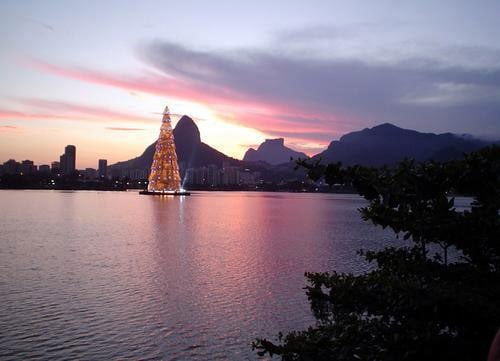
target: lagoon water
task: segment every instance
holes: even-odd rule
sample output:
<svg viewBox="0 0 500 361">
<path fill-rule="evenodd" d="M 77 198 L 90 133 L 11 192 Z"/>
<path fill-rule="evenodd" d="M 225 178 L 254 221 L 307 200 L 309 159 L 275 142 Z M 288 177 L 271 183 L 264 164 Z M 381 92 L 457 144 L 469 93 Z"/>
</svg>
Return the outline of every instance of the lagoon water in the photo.
<svg viewBox="0 0 500 361">
<path fill-rule="evenodd" d="M 350 195 L 226 192 L 197 192 L 189 197 L 167 198 L 142 196 L 132 192 L 0 191 L 0 360 L 81 360 L 253 360 L 258 358 L 249 345 L 255 337 L 273 338 L 278 332 L 302 328 L 314 322 L 304 290 L 304 272 L 332 270 L 362 272 L 369 267 L 355 254 L 359 248 L 377 248 L 397 242 L 393 234 L 361 221 L 357 209 L 366 203 L 359 197 Z"/>
</svg>

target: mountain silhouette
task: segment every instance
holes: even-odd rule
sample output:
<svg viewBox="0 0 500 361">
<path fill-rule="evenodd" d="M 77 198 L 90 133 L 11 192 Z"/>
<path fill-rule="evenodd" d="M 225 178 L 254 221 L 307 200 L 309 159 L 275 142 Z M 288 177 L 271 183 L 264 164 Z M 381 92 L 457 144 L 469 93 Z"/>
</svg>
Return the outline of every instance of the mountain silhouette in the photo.
<svg viewBox="0 0 500 361">
<path fill-rule="evenodd" d="M 183 115 L 179 121 L 173 131 L 179 165 L 182 174 L 187 168 L 194 167 L 198 167 L 213 164 L 222 167 L 223 161 L 232 164 L 238 164 L 240 161 L 230 157 L 220 152 L 201 141 L 200 133 L 198 127 L 190 116 Z M 122 170 L 148 170 L 150 169 L 156 145 L 155 141 L 138 157 L 125 161 L 117 163 L 111 166 L 112 171 L 116 172 Z"/>
<path fill-rule="evenodd" d="M 403 129 L 389 123 L 385 123 L 377 126 L 346 134 L 337 141 L 332 141 L 326 150 L 318 154 L 314 158 L 320 157 L 324 163 L 341 161 L 344 165 L 352 165 L 356 164 L 372 166 L 394 165 L 405 158 L 412 158 L 418 161 L 432 160 L 441 161 L 460 158 L 464 153 L 468 153 L 486 146 L 490 143 L 465 135 L 458 135 L 450 133 L 437 134 L 431 133 L 423 133 L 413 130 Z"/>
<path fill-rule="evenodd" d="M 276 139 L 267 139 L 259 146 L 257 150 L 252 148 L 248 149 L 244 156 L 243 161 L 264 161 L 272 165 L 276 165 L 290 162 L 290 158 L 304 158 L 307 156 L 303 153 L 299 152 L 285 146 L 283 138 L 278 138 Z"/>
<path fill-rule="evenodd" d="M 412 158 L 418 161 L 431 160 L 442 161 L 461 158 L 463 154 L 474 151 L 493 143 L 477 139 L 467 135 L 423 133 L 413 130 L 404 129 L 388 123 L 349 133 L 343 136 L 337 141 L 332 141 L 326 150 L 314 156 L 315 160 L 320 157 L 324 163 L 341 161 L 344 165 L 353 165 L 357 164 L 371 166 L 394 165 L 405 158 Z M 297 158 L 306 156 L 285 146 L 282 138 L 265 140 L 256 150 L 250 148 L 242 161 L 230 157 L 202 142 L 199 130 L 194 121 L 185 114 L 179 121 L 173 131 L 181 176 L 189 168 L 195 168 L 215 164 L 221 169 L 224 163 L 253 171 L 258 171 L 266 181 L 280 181 L 286 179 L 303 178 L 305 174 L 303 170 L 296 171 L 290 157 Z M 151 165 L 156 146 L 156 142 L 146 148 L 144 152 L 138 157 L 111 165 L 111 174 L 121 176 L 130 174 L 136 171 L 147 174 Z"/>
</svg>

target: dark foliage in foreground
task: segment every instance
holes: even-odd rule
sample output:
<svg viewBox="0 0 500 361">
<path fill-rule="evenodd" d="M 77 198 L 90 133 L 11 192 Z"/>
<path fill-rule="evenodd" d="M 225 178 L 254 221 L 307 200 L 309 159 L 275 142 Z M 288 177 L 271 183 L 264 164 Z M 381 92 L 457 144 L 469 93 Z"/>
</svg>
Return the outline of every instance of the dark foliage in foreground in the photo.
<svg viewBox="0 0 500 361">
<path fill-rule="evenodd" d="M 367 260 L 376 264 L 375 270 L 361 275 L 338 273 L 307 273 L 307 294 L 317 322 L 310 329 L 280 335 L 275 343 L 265 339 L 257 339 L 253 344 L 259 355 L 278 355 L 283 360 L 486 360 L 489 346 L 500 324 L 500 147 L 490 147 L 469 155 L 462 160 L 445 163 L 404 161 L 395 169 L 374 169 L 357 166 L 344 168 L 339 163 L 323 166 L 319 162 L 301 161 L 300 165 L 307 168 L 312 179 L 324 177 L 328 184 L 352 184 L 359 193 L 369 201 L 368 206 L 360 210 L 363 219 L 380 226 L 390 228 L 409 241 L 406 247 L 362 252 Z M 475 199 L 470 209 L 463 211 L 455 209 L 454 200 L 449 194 L 468 194 Z"/>
</svg>

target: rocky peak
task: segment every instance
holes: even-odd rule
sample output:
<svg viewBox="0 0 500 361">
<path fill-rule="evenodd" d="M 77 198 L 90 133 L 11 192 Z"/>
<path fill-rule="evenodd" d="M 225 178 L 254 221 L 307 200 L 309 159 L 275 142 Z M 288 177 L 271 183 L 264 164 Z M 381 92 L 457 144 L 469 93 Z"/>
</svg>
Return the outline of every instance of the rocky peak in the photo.
<svg viewBox="0 0 500 361">
<path fill-rule="evenodd" d="M 188 116 L 183 115 L 177 124 L 173 132 L 175 138 L 177 143 L 192 144 L 201 143 L 200 132 L 198 128 L 193 119 Z"/>
<path fill-rule="evenodd" d="M 244 156 L 243 160 L 248 161 L 264 161 L 270 164 L 275 165 L 289 162 L 291 158 L 304 158 L 306 155 L 289 148 L 284 145 L 284 138 L 277 138 L 275 139 L 267 139 L 259 146 L 257 150 L 252 148 L 248 149 Z"/>
</svg>

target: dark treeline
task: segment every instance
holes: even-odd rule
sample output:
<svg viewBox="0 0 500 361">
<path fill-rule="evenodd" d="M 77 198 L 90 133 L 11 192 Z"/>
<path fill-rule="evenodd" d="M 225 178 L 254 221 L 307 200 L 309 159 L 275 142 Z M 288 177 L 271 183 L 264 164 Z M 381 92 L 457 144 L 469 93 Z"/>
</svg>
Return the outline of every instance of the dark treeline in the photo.
<svg viewBox="0 0 500 361">
<path fill-rule="evenodd" d="M 377 226 L 390 229 L 405 240 L 405 245 L 399 248 L 389 247 L 379 251 L 359 251 L 365 258 L 376 266 L 372 271 L 358 275 L 333 271 L 329 273 L 306 273 L 308 284 L 306 291 L 316 323 L 307 329 L 278 335 L 276 340 L 257 339 L 253 345 L 260 355 L 279 356 L 283 361 L 314 360 L 354 361 L 359 360 L 396 361 L 447 360 L 487 360 L 490 345 L 500 327 L 500 147 L 494 146 L 468 155 L 463 159 L 444 163 L 404 161 L 394 168 L 371 168 L 359 166 L 344 167 L 339 163 L 324 165 L 319 162 L 303 161 L 299 164 L 307 169 L 312 179 L 324 178 L 328 184 L 351 184 L 369 203 L 360 209 L 361 217 Z M 474 199 L 469 209 L 457 210 L 452 193 L 468 194 Z M 460 257 L 453 260 L 448 256 L 451 249 Z M 490 354 L 489 360 L 498 360 Z"/>
</svg>

